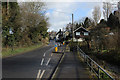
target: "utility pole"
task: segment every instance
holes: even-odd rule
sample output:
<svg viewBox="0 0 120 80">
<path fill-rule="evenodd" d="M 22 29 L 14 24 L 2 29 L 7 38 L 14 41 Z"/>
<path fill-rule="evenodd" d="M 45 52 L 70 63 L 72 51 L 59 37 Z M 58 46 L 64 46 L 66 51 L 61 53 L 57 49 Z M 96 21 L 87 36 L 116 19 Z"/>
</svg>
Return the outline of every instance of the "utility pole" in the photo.
<svg viewBox="0 0 120 80">
<path fill-rule="evenodd" d="M 73 18 L 74 17 L 73 14 L 72 12 L 72 36 L 74 40 L 74 29 Z"/>
</svg>

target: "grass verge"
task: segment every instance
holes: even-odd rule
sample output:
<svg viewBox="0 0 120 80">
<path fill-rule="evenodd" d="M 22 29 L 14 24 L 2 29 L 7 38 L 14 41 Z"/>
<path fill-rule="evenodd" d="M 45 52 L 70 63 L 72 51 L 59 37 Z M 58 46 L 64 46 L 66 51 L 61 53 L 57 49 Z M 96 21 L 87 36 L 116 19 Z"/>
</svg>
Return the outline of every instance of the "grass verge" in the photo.
<svg viewBox="0 0 120 80">
<path fill-rule="evenodd" d="M 4 58 L 14 56 L 18 54 L 20 54 L 31 51 L 38 48 L 45 46 L 46 45 L 42 43 L 38 43 L 38 44 L 25 47 L 16 48 L 15 47 L 13 51 L 12 48 L 10 48 L 2 50 L 2 58 Z"/>
</svg>

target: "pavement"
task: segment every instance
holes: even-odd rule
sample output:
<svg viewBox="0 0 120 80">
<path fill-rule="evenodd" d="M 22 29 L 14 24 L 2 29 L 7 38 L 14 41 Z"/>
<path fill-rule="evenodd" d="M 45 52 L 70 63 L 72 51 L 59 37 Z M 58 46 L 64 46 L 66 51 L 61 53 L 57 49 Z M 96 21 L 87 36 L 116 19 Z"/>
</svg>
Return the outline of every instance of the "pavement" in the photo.
<svg viewBox="0 0 120 80">
<path fill-rule="evenodd" d="M 81 61 L 80 60 L 76 52 L 71 52 L 68 50 L 66 50 L 65 53 L 64 58 L 59 66 L 54 78 L 54 79 L 61 80 L 89 80 L 89 78 L 90 72 L 88 70 L 86 65 L 84 65 L 86 64 Z"/>
</svg>

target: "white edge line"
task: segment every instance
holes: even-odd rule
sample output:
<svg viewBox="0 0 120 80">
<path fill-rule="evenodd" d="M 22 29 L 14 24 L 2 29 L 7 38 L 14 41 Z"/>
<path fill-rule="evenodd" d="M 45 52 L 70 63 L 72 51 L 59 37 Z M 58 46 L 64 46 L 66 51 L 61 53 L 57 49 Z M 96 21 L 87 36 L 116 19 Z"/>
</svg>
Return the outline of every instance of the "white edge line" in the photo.
<svg viewBox="0 0 120 80">
<path fill-rule="evenodd" d="M 43 70 L 40 76 L 40 80 L 41 79 L 45 72 L 45 70 Z"/>
<path fill-rule="evenodd" d="M 48 65 L 51 59 L 50 57 L 46 65 L 47 66 Z"/>
<path fill-rule="evenodd" d="M 43 64 L 44 58 L 42 58 L 41 65 Z"/>
</svg>

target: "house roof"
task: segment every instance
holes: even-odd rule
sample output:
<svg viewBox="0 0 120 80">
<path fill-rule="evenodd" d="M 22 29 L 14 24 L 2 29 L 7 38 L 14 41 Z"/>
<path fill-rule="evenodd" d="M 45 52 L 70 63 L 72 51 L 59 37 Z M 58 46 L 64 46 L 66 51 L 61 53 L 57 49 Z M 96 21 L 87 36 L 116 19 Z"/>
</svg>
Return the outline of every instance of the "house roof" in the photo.
<svg viewBox="0 0 120 80">
<path fill-rule="evenodd" d="M 57 32 L 56 35 L 60 34 L 62 31 L 61 30 Z"/>
<path fill-rule="evenodd" d="M 81 25 L 80 27 L 73 31 L 74 32 L 75 32 L 81 28 L 87 32 L 90 32 L 83 27 Z"/>
</svg>

